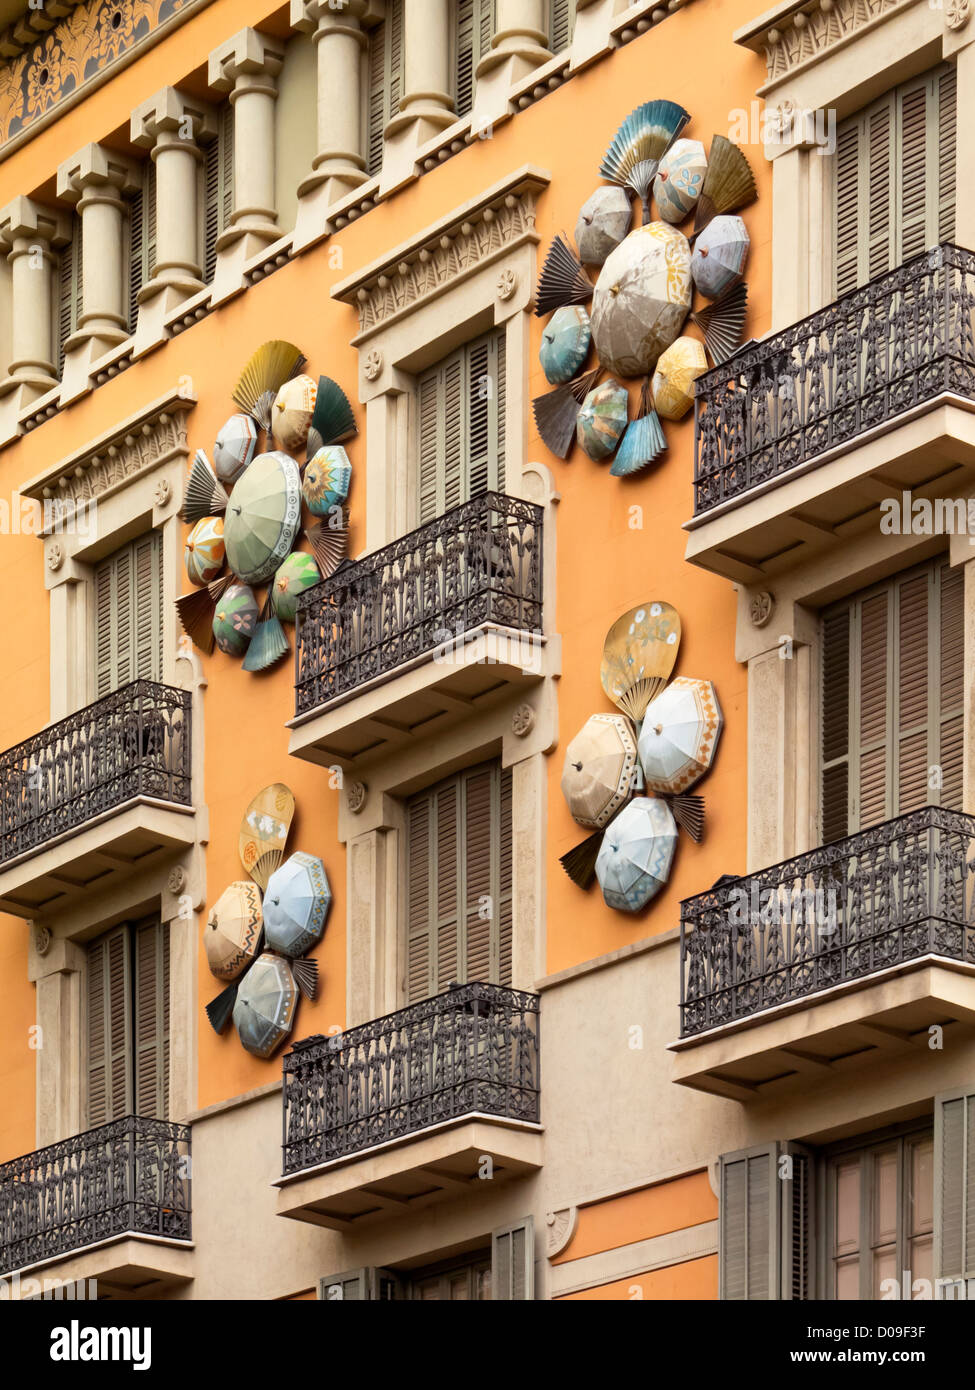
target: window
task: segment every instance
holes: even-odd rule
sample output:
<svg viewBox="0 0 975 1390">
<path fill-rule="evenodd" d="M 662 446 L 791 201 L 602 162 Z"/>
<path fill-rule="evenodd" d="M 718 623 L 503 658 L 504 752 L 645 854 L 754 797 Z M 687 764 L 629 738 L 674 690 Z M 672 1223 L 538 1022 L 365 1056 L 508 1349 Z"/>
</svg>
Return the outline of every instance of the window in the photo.
<svg viewBox="0 0 975 1390">
<path fill-rule="evenodd" d="M 414 1300 L 431 1301 L 482 1301 L 491 1299 L 491 1255 L 489 1249 L 461 1260 L 423 1270 L 411 1271 L 406 1296 Z"/>
<path fill-rule="evenodd" d="M 142 172 L 142 187 L 136 191 L 129 202 L 128 229 L 128 285 L 127 302 L 128 330 L 130 334 L 136 331 L 139 309 L 138 298 L 143 288 L 152 278 L 155 272 L 156 250 L 156 164 L 150 159 L 145 162 Z"/>
<path fill-rule="evenodd" d="M 151 918 L 134 924 L 121 924 L 90 944 L 87 949 L 85 1034 L 87 1047 L 87 1126 L 91 1128 L 129 1114 L 165 1119 L 169 1109 L 170 973 L 168 928 Z"/>
<path fill-rule="evenodd" d="M 454 5 L 453 62 L 455 82 L 455 108 L 458 116 L 465 116 L 473 109 L 476 71 L 480 62 L 490 51 L 492 38 L 496 28 L 496 0 L 457 0 Z"/>
<path fill-rule="evenodd" d="M 961 568 L 952 569 L 942 559 L 870 589 L 826 611 L 822 619 L 822 765 L 821 784 L 822 839 L 825 844 L 927 804 L 940 804 L 959 811 L 962 804 L 963 678 L 963 581 Z"/>
<path fill-rule="evenodd" d="M 534 1269 L 535 1251 L 533 1219 L 529 1216 L 512 1225 L 492 1232 L 489 1246 L 455 1259 L 420 1269 L 401 1271 L 368 1267 L 330 1276 L 319 1281 L 319 1299 L 327 1301 L 383 1301 L 408 1299 L 430 1301 L 466 1301 L 483 1300 L 530 1301 L 534 1299 Z"/>
<path fill-rule="evenodd" d="M 572 41 L 576 15 L 576 0 L 549 0 L 549 45 L 553 54 L 559 54 L 568 49 Z"/>
<path fill-rule="evenodd" d="M 845 1300 L 878 1299 L 891 1288 L 882 1288 L 883 1280 L 902 1280 L 904 1271 L 910 1271 L 911 1279 L 933 1281 L 934 1177 L 934 1138 L 929 1126 L 918 1133 L 885 1140 L 831 1157 L 827 1164 L 827 1298 Z M 911 1290 L 901 1290 L 901 1297 L 910 1297 Z"/>
<path fill-rule="evenodd" d="M 207 285 L 213 281 L 216 266 L 218 238 L 229 225 L 233 211 L 234 108 L 228 100 L 218 109 L 218 134 L 205 148 L 203 167 L 202 259 L 204 281 Z"/>
<path fill-rule="evenodd" d="M 956 107 L 956 77 L 954 68 L 944 67 L 903 85 L 840 125 L 837 135 L 834 202 L 835 294 L 839 296 L 939 242 L 954 237 Z"/>
<path fill-rule="evenodd" d="M 462 347 L 419 377 L 417 387 L 418 522 L 422 524 L 484 491 L 504 490 L 505 412 L 505 341 L 503 328 Z"/>
<path fill-rule="evenodd" d="M 161 534 L 154 530 L 99 563 L 94 571 L 94 698 L 100 698 L 132 680 L 143 679 L 158 681 L 162 680 L 163 589 Z"/>
<path fill-rule="evenodd" d="M 511 773 L 495 762 L 461 773 L 413 797 L 407 805 L 407 1002 L 430 998 L 455 982 L 479 981 L 508 985 L 512 976 L 512 874 Z"/>
<path fill-rule="evenodd" d="M 404 85 L 403 0 L 387 0 L 386 17 L 369 31 L 367 52 L 368 74 L 368 95 L 367 128 L 368 132 L 367 171 L 370 175 L 378 174 L 382 165 L 384 145 L 384 132 L 389 123 L 398 113 Z"/>
<path fill-rule="evenodd" d="M 63 377 L 66 346 L 70 338 L 78 329 L 83 310 L 83 238 L 81 217 L 76 214 L 72 218 L 72 239 L 60 252 L 58 275 L 57 321 L 56 327 L 58 347 L 58 377 Z"/>
</svg>

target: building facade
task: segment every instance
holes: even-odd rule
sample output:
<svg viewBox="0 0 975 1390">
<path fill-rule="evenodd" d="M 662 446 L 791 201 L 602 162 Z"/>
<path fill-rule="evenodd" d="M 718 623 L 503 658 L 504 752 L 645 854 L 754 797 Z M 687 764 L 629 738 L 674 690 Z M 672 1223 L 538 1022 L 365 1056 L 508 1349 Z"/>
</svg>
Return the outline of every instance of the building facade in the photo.
<svg viewBox="0 0 975 1390">
<path fill-rule="evenodd" d="M 97 1280 L 100 1295 L 126 1299 L 847 1299 L 960 1295 L 975 1274 L 975 709 L 975 573 L 969 512 L 975 444 L 975 191 L 965 165 L 975 61 L 968 0 L 791 0 L 758 16 L 745 0 L 342 0 L 49 0 L 41 7 L 0 0 L 0 568 L 9 578 L 0 700 L 0 1279 Z M 575 225 L 613 135 L 630 110 L 659 96 L 686 107 L 693 139 L 731 138 L 749 157 L 759 196 L 743 213 L 751 240 L 745 346 L 697 379 L 695 404 L 652 467 L 621 480 L 577 449 L 567 462 L 545 447 L 530 404 L 546 389 L 535 287 L 552 239 Z M 285 340 L 345 389 L 355 413 L 346 564 L 300 602 L 293 657 L 263 673 L 183 632 L 185 480 L 198 449 L 212 454 L 247 359 L 268 340 Z M 598 678 L 606 632 L 622 613 L 654 600 L 673 604 L 683 624 L 676 674 L 713 681 L 724 714 L 700 843 L 682 835 L 667 882 L 643 911 L 625 914 L 570 880 L 558 861 L 584 837 L 560 790 L 567 745 L 591 714 L 613 711 Z M 323 859 L 332 892 L 314 999 L 300 999 L 290 1038 L 264 1059 L 209 1026 L 208 914 L 241 871 L 240 820 L 257 791 L 283 782 L 298 805 L 289 847 Z M 492 577 L 475 604 L 455 601 L 484 554 Z"/>
</svg>

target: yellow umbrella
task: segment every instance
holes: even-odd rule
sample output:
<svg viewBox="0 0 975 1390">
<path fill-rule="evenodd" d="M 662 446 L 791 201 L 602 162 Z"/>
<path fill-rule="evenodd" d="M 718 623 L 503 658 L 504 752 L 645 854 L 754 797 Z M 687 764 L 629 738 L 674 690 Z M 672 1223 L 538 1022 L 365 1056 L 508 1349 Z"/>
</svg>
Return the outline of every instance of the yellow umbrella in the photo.
<svg viewBox="0 0 975 1390">
<path fill-rule="evenodd" d="M 636 733 L 632 722 L 622 714 L 595 714 L 588 719 L 580 732 L 572 739 L 567 748 L 561 786 L 571 813 L 577 822 L 592 829 L 602 829 L 631 794 L 637 761 Z"/>
<path fill-rule="evenodd" d="M 274 439 L 285 449 L 296 452 L 305 447 L 316 403 L 318 387 L 314 379 L 306 375 L 300 375 L 288 381 L 279 389 L 271 410 L 271 428 Z"/>
<path fill-rule="evenodd" d="M 664 351 L 659 358 L 652 380 L 652 393 L 655 407 L 659 416 L 669 420 L 679 420 L 686 414 L 694 399 L 694 381 L 708 368 L 704 345 L 698 339 L 682 335 Z"/>
<path fill-rule="evenodd" d="M 252 960 L 258 949 L 263 923 L 261 895 L 255 883 L 248 881 L 236 881 L 226 889 L 210 912 L 204 934 L 204 942 L 210 970 L 219 979 L 234 980 Z"/>
</svg>

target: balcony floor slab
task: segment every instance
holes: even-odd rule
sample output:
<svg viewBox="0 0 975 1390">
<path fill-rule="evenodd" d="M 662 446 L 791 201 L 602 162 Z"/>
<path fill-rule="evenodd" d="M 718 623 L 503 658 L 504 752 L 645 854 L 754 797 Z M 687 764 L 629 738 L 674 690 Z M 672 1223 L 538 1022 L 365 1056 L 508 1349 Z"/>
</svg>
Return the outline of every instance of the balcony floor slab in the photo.
<svg viewBox="0 0 975 1390">
<path fill-rule="evenodd" d="M 98 1300 L 139 1300 L 153 1297 L 193 1279 L 193 1244 L 188 1242 L 164 1240 L 134 1233 L 128 1233 L 60 1257 L 5 1274 L 3 1278 L 15 1299 L 23 1299 L 68 1283 L 80 1285 L 96 1280 Z"/>
</svg>

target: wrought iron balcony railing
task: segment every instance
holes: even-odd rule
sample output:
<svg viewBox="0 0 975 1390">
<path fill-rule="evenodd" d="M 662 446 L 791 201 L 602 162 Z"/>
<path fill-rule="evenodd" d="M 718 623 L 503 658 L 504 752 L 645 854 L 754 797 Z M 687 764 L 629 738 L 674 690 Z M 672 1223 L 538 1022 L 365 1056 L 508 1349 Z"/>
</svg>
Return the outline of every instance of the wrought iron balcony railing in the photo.
<svg viewBox="0 0 975 1390">
<path fill-rule="evenodd" d="M 750 1017 L 762 1011 L 931 954 L 975 964 L 975 817 L 929 806 L 745 877 L 722 879 L 710 890 L 681 903 L 681 1037 L 688 1036 Z"/>
<path fill-rule="evenodd" d="M 542 509 L 538 505 L 497 493 L 483 493 L 361 560 L 342 564 L 332 577 L 302 594 L 298 602 L 295 674 L 296 716 L 318 708 L 361 685 L 440 648 L 450 651 L 464 636 L 487 622 L 533 634 L 542 631 Z"/>
<path fill-rule="evenodd" d="M 190 1175 L 190 1126 L 130 1115 L 0 1165 L 0 1274 L 71 1254 L 97 1242 L 129 1233 L 189 1241 L 191 1234 Z"/>
<path fill-rule="evenodd" d="M 538 996 L 484 983 L 469 983 L 332 1037 L 314 1036 L 300 1042 L 283 1058 L 283 1174 L 292 1174 L 469 1114 L 480 1113 L 525 1122 L 539 1121 Z"/>
<path fill-rule="evenodd" d="M 782 475 L 947 391 L 975 399 L 975 254 L 947 242 L 908 261 L 786 329 L 747 347 L 700 377 L 696 383 L 694 509 L 695 517 L 759 484 Z"/>
<path fill-rule="evenodd" d="M 189 692 L 148 681 L 133 681 L 0 755 L 0 866 L 140 796 L 187 805 L 191 805 L 191 697 Z"/>
</svg>

